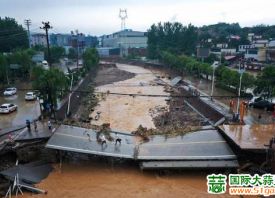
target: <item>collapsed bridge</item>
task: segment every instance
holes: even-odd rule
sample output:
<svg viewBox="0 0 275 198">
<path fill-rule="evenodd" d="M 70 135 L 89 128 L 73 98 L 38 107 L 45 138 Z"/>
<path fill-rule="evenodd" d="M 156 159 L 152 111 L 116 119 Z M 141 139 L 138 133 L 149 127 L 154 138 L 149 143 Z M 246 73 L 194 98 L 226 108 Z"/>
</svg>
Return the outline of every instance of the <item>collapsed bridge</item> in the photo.
<svg viewBox="0 0 275 198">
<path fill-rule="evenodd" d="M 47 148 L 63 151 L 75 152 L 109 157 L 113 157 L 137 161 L 142 169 L 180 168 L 234 168 L 238 167 L 237 158 L 226 142 L 216 129 L 212 128 L 211 126 L 205 127 L 197 131 L 180 136 L 171 137 L 155 135 L 149 137 L 149 141 L 140 143 L 138 143 L 136 137 L 131 134 L 122 133 L 114 131 L 110 133 L 111 137 L 115 136 L 115 132 L 122 140 L 121 144 L 116 145 L 114 141 L 107 141 L 107 144 L 102 146 L 97 140 L 97 132 L 89 129 L 65 125 L 61 125 L 57 129 L 46 145 Z"/>
</svg>

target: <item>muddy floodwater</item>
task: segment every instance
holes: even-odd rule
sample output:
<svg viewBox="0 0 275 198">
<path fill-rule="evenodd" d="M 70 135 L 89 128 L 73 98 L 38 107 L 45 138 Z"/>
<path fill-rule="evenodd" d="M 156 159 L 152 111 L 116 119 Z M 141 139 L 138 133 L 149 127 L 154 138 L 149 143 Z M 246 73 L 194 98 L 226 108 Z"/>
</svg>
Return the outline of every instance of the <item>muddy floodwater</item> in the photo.
<svg viewBox="0 0 275 198">
<path fill-rule="evenodd" d="M 208 197 L 234 197 L 227 194 L 219 195 L 211 195 L 207 193 L 206 175 L 214 172 L 212 171 L 208 172 L 199 170 L 173 171 L 162 171 L 161 173 L 156 171 L 141 171 L 137 162 L 126 163 L 116 162 L 113 164 L 104 160 L 91 159 L 86 161 L 75 160 L 75 162 L 65 162 L 60 170 L 59 164 L 55 164 L 54 170 L 47 178 L 36 186 L 49 192 L 47 195 L 40 195 L 24 194 L 24 197 L 70 198 L 88 198 L 92 197 L 105 198 L 127 198 L 131 197 L 144 198 L 150 198 L 189 197 L 193 198 Z M 164 97 L 154 97 L 108 94 L 101 97 L 98 105 L 90 116 L 94 118 L 100 111 L 100 116 L 98 120 L 92 120 L 91 124 L 101 125 L 103 123 L 110 123 L 113 130 L 128 131 L 134 131 L 141 123 L 144 127 L 155 128 L 150 110 L 159 107 L 168 107 Z M 170 96 L 164 90 L 164 86 L 156 83 L 157 76 L 164 83 L 169 83 L 170 81 L 164 74 L 141 67 L 122 64 L 117 64 L 118 68 L 135 74 L 134 78 L 96 87 L 96 92 L 105 92 L 127 94 L 138 94 L 165 95 Z M 224 173 L 224 171 L 214 173 Z"/>
<path fill-rule="evenodd" d="M 90 116 L 94 118 L 96 116 L 97 112 L 101 112 L 99 120 L 92 120 L 90 124 L 100 125 L 104 123 L 110 123 L 112 129 L 122 131 L 134 131 L 140 124 L 145 127 L 150 128 L 155 128 L 152 118 L 149 112 L 150 109 L 154 109 L 156 107 L 167 107 L 167 105 L 164 97 L 153 97 L 139 96 L 117 95 L 110 94 L 103 98 L 105 99 L 100 99 L 99 105 L 95 109 L 95 110 Z M 130 72 L 136 74 L 134 78 L 105 85 L 97 87 L 96 91 L 105 93 L 109 91 L 111 93 L 131 94 L 160 95 L 165 95 L 169 96 L 169 94 L 164 91 L 164 86 L 157 85 L 154 80 L 157 80 L 156 74 L 150 70 L 137 66 L 127 65 L 121 64 L 117 64 L 118 69 Z M 164 78 L 160 80 L 165 83 L 169 83 L 170 79 Z"/>
<path fill-rule="evenodd" d="M 108 164 L 104 163 L 89 162 L 82 164 L 64 164 L 61 172 L 58 165 L 56 165 L 56 169 L 50 174 L 48 178 L 40 183 L 38 187 L 48 191 L 48 195 L 32 195 L 28 194 L 23 197 L 71 198 L 105 197 L 112 198 L 121 198 L 136 197 L 140 198 L 181 197 L 192 197 L 196 198 L 205 197 L 214 197 L 207 193 L 206 177 L 207 173 L 198 171 L 198 172 L 191 171 L 182 173 L 167 173 L 164 175 L 160 175 L 155 172 L 141 172 L 136 166 L 121 166 L 113 168 Z M 225 195 L 219 196 L 215 195 L 215 197 L 231 197 L 233 196 Z"/>
</svg>

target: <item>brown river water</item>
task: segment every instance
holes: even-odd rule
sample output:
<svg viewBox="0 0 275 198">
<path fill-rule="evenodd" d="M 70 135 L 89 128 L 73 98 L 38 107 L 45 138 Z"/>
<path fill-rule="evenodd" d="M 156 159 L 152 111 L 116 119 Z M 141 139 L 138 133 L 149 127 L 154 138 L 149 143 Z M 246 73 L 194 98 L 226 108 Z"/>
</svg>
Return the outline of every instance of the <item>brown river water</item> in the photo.
<svg viewBox="0 0 275 198">
<path fill-rule="evenodd" d="M 142 198 L 173 197 L 192 197 L 196 198 L 203 197 L 233 197 L 229 195 L 211 195 L 207 193 L 206 177 L 207 172 L 196 171 L 174 172 L 160 176 L 157 172 L 143 172 L 134 166 L 120 166 L 112 168 L 113 166 L 102 163 L 86 162 L 88 163 L 74 164 L 63 164 L 61 171 L 58 165 L 56 165 L 56 169 L 50 174 L 48 178 L 41 182 L 38 187 L 48 191 L 47 195 L 36 195 L 26 194 L 22 197 L 45 197 L 54 198 L 60 197 L 65 198 L 104 197 L 138 197 Z"/>
</svg>

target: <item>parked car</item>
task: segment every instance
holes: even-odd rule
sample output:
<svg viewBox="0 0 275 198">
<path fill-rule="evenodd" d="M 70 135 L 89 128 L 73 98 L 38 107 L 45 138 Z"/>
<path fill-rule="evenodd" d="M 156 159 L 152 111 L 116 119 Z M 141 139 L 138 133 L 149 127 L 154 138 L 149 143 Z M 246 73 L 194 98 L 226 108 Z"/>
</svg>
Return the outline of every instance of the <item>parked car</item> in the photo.
<svg viewBox="0 0 275 198">
<path fill-rule="evenodd" d="M 14 104 L 10 104 L 6 103 L 7 104 L 2 104 L 0 107 L 0 113 L 9 113 L 17 110 L 18 106 Z"/>
<path fill-rule="evenodd" d="M 47 61 L 45 60 L 43 61 L 42 62 L 42 67 L 47 70 L 49 69 L 49 65 Z"/>
<path fill-rule="evenodd" d="M 31 100 L 35 100 L 37 97 L 34 92 L 27 92 L 25 95 L 25 100 L 30 101 Z"/>
<path fill-rule="evenodd" d="M 274 109 L 274 104 L 268 101 L 269 100 L 265 100 L 261 97 L 257 97 L 259 98 L 255 98 L 251 99 L 254 100 L 249 102 L 249 106 L 252 107 L 266 110 L 267 111 L 273 111 Z"/>
<path fill-rule="evenodd" d="M 14 87 L 10 87 L 12 88 L 6 88 L 5 92 L 4 90 L 4 95 L 7 96 L 11 96 L 17 93 L 17 89 Z"/>
</svg>

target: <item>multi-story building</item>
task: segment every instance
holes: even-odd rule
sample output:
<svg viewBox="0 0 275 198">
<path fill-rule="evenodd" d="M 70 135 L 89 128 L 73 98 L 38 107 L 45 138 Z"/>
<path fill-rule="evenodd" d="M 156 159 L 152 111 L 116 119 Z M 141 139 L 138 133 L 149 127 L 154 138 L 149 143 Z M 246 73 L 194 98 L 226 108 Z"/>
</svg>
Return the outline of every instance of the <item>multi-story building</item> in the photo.
<svg viewBox="0 0 275 198">
<path fill-rule="evenodd" d="M 68 54 L 69 48 L 74 48 L 80 52 L 81 53 L 83 52 L 85 48 L 90 47 L 96 47 L 97 43 L 97 37 L 93 36 L 85 36 L 85 34 L 80 33 L 78 34 L 51 34 L 50 37 L 50 42 L 51 46 L 55 46 L 64 47 Z"/>
<path fill-rule="evenodd" d="M 31 46 L 41 45 L 42 46 L 47 46 L 47 42 L 46 35 L 41 33 L 34 33 L 30 35 Z"/>
<path fill-rule="evenodd" d="M 109 35 L 103 35 L 100 40 L 101 47 L 108 48 L 119 48 L 120 50 L 120 55 L 128 55 L 128 49 L 133 48 L 147 48 L 147 36 L 145 32 L 134 31 L 130 29 L 126 29 Z"/>
<path fill-rule="evenodd" d="M 70 42 L 71 36 L 70 34 L 51 34 L 50 37 L 50 44 L 54 46 L 64 47 L 65 46 L 70 46 Z"/>
</svg>

